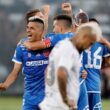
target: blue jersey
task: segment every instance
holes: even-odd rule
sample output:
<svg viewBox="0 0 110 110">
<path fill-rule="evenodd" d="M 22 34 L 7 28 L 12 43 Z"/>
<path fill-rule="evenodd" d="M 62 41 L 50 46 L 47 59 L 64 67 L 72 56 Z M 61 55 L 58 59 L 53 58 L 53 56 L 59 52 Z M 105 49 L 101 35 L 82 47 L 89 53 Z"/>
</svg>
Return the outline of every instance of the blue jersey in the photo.
<svg viewBox="0 0 110 110">
<path fill-rule="evenodd" d="M 101 78 L 101 74 L 100 69 L 101 69 L 102 61 L 103 57 L 109 56 L 109 52 L 106 46 L 105 46 L 100 43 L 96 42 L 95 44 L 88 49 L 84 51 L 83 50 L 82 56 L 83 54 L 82 61 L 82 65 L 87 72 L 88 74 L 86 80 L 86 84 L 88 92 L 95 93 L 100 93 L 100 87 L 101 89 L 100 85 L 101 86 L 100 82 Z"/>
<path fill-rule="evenodd" d="M 71 32 L 66 32 L 68 33 L 61 34 L 57 34 L 53 33 L 47 34 L 45 38 L 49 40 L 50 42 L 50 47 L 54 47 L 58 42 L 67 38 L 70 38 L 74 36 L 75 35 Z"/>
<path fill-rule="evenodd" d="M 44 83 L 45 85 L 44 78 L 45 80 L 44 75 L 45 77 L 44 73 L 46 72 L 44 72 L 47 66 L 48 62 L 48 58 L 50 51 L 49 49 L 33 51 L 27 49 L 21 44 L 23 43 L 19 44 L 18 45 L 15 52 L 13 59 L 12 59 L 14 62 L 22 64 L 23 68 L 22 70 L 25 77 L 24 79 L 25 83 L 24 88 L 24 99 L 29 103 L 33 105 L 35 105 L 39 103 L 43 100 L 44 96 L 44 90 L 45 88 Z M 25 40 L 23 39 L 22 41 L 25 41 L 26 39 Z"/>
</svg>

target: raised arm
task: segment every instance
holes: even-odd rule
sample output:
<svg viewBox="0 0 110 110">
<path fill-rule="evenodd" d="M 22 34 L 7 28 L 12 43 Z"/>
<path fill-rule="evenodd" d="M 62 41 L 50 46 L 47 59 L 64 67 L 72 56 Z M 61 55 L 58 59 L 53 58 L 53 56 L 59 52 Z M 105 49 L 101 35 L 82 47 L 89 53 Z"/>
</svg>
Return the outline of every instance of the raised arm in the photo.
<svg viewBox="0 0 110 110">
<path fill-rule="evenodd" d="M 67 14 L 71 16 L 73 15 L 72 12 L 73 14 L 72 9 L 72 7 L 70 3 L 63 3 L 62 6 L 62 11 L 63 11 Z"/>
<path fill-rule="evenodd" d="M 50 5 L 44 5 L 42 9 L 43 11 L 44 16 L 45 26 L 43 36 L 45 36 L 46 32 L 47 34 L 48 26 L 48 20 L 50 12 Z"/>
<path fill-rule="evenodd" d="M 13 70 L 11 72 L 7 78 L 5 82 L 1 83 L 0 84 L 0 90 L 5 90 L 14 83 L 18 76 L 19 72 L 21 68 L 21 64 L 15 63 L 14 66 Z"/>
</svg>

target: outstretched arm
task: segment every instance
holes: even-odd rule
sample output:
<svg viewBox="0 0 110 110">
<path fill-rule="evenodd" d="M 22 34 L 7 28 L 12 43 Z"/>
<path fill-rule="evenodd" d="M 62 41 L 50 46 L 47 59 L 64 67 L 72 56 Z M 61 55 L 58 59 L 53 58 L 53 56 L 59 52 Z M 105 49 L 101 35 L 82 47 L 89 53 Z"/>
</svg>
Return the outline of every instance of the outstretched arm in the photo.
<svg viewBox="0 0 110 110">
<path fill-rule="evenodd" d="M 14 67 L 12 71 L 7 78 L 5 82 L 1 83 L 0 84 L 0 90 L 5 90 L 10 86 L 13 84 L 17 77 L 21 68 L 21 64 L 16 63 L 15 62 Z"/>
</svg>

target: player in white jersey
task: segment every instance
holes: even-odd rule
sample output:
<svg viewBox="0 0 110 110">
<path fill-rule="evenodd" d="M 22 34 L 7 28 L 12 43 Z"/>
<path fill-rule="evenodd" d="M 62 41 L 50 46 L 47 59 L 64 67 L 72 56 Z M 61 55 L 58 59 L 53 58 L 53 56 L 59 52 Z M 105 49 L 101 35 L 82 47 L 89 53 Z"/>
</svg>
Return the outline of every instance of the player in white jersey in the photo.
<svg viewBox="0 0 110 110">
<path fill-rule="evenodd" d="M 79 70 L 80 66 L 79 53 L 80 53 L 85 49 L 92 45 L 94 43 L 99 40 L 100 37 L 98 33 L 99 33 L 100 27 L 95 23 L 85 23 L 78 28 L 76 33 L 74 37 L 73 38 L 62 41 L 57 44 L 52 51 L 49 58 L 49 64 L 47 69 L 46 78 L 46 95 L 43 102 L 39 105 L 41 110 L 70 110 L 71 107 L 71 110 L 76 110 L 77 108 L 77 103 L 79 95 Z"/>
</svg>

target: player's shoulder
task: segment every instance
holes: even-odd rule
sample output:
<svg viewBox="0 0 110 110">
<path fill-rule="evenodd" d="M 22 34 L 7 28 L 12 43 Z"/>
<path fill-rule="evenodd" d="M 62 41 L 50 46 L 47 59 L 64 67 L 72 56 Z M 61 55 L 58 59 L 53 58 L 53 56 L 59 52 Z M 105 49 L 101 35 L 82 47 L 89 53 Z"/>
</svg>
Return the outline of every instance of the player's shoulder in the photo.
<svg viewBox="0 0 110 110">
<path fill-rule="evenodd" d="M 50 38 L 55 36 L 55 33 L 48 33 L 43 37 L 46 38 Z"/>
<path fill-rule="evenodd" d="M 76 50 L 69 39 L 65 39 L 61 41 L 60 41 L 56 44 L 55 48 L 60 48 L 58 49 L 65 50 L 63 51 L 68 53 L 69 51 L 69 53 L 74 50 Z"/>
<path fill-rule="evenodd" d="M 68 32 L 64 33 L 59 33 L 55 35 L 61 37 L 63 36 L 68 37 L 68 38 L 73 36 L 74 34 L 71 32 Z"/>
<path fill-rule="evenodd" d="M 17 46 L 23 46 L 23 43 L 29 39 L 26 37 L 25 37 L 23 38 L 18 42 Z"/>
<path fill-rule="evenodd" d="M 105 45 L 99 42 L 97 42 L 93 44 L 92 47 L 92 48 L 96 48 L 101 47 L 102 48 L 107 47 Z"/>
<path fill-rule="evenodd" d="M 18 43 L 16 49 L 19 50 L 24 50 L 25 48 L 26 47 L 22 44 L 29 39 L 26 37 L 22 38 Z"/>
</svg>

